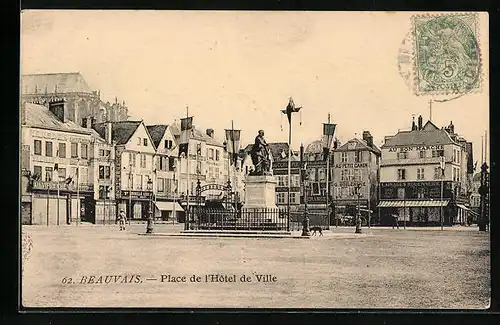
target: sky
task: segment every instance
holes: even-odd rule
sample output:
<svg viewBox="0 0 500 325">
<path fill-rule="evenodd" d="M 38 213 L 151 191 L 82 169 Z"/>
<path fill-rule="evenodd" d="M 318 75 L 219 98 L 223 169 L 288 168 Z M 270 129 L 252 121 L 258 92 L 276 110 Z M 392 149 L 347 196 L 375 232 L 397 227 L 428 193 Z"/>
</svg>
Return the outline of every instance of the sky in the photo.
<svg viewBox="0 0 500 325">
<path fill-rule="evenodd" d="M 267 142 L 286 142 L 288 138 L 288 121 L 280 111 L 285 108 L 291 95 L 297 106 L 302 106 L 301 112 L 292 117 L 292 145 L 294 149 L 321 138 L 322 128 L 330 113 L 332 123 L 337 123 L 336 137 L 343 143 L 367 130 L 373 135 L 375 144 L 381 146 L 385 137 L 411 127 L 412 116 L 422 115 L 425 123 L 429 118 L 429 96 L 415 96 L 401 76 L 398 65 L 398 53 L 411 28 L 411 12 L 346 12 L 144 11 L 34 11 L 21 12 L 21 73 L 80 72 L 90 87 L 100 91 L 103 101 L 125 100 L 132 120 L 144 120 L 146 124 L 167 124 L 186 115 L 187 106 L 197 128 L 214 128 L 216 137 L 224 139 L 223 129 L 232 127 L 242 130 L 242 145 L 252 142 L 259 129 L 264 129 Z M 482 89 L 450 101 L 433 104 L 432 120 L 439 128 L 453 122 L 456 131 L 474 144 L 474 160 L 480 160 L 482 137 L 489 128 L 489 88 L 488 15 L 481 12 L 478 27 L 478 40 L 481 48 L 483 81 Z"/>
</svg>

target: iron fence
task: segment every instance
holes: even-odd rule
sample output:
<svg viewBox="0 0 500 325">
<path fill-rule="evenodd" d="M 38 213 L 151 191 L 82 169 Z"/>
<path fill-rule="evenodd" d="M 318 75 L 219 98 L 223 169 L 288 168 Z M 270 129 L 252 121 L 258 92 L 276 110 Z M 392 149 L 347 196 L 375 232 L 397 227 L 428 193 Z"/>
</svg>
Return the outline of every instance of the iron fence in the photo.
<svg viewBox="0 0 500 325">
<path fill-rule="evenodd" d="M 282 231 L 289 231 L 288 217 L 286 209 L 279 208 L 257 209 L 242 209 L 238 211 L 231 209 L 196 207 L 190 207 L 190 228 L 200 230 L 237 230 Z"/>
</svg>

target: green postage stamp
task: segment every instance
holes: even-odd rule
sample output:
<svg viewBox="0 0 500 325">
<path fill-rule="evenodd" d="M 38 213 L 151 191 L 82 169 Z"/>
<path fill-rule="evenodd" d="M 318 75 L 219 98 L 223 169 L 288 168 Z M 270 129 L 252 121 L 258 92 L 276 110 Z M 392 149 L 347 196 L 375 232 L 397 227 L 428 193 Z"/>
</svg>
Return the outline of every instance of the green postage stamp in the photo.
<svg viewBox="0 0 500 325">
<path fill-rule="evenodd" d="M 480 89 L 481 85 L 481 57 L 479 49 L 477 30 L 477 15 L 470 13 L 445 13 L 434 15 L 425 14 L 412 16 L 414 49 L 414 89 L 417 95 L 465 94 Z"/>
</svg>

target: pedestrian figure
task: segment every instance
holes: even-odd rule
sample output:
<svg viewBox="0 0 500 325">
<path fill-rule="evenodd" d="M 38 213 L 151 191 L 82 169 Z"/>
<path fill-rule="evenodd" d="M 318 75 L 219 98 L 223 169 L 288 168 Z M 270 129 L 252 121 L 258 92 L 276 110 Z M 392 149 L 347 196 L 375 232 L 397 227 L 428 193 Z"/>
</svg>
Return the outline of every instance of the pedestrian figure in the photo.
<svg viewBox="0 0 500 325">
<path fill-rule="evenodd" d="M 119 223 L 120 231 L 123 230 L 125 230 L 125 227 L 126 217 L 125 213 L 122 209 L 119 214 Z"/>
<path fill-rule="evenodd" d="M 393 230 L 396 225 L 397 229 L 399 229 L 398 220 L 399 216 L 397 215 L 392 215 L 393 219 L 393 224 L 392 228 Z"/>
</svg>

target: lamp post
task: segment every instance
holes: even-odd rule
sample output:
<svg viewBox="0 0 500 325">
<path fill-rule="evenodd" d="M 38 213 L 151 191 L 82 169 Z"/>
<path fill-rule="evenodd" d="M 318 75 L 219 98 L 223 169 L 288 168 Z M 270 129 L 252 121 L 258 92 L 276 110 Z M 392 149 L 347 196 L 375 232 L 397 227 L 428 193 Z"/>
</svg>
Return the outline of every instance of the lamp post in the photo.
<svg viewBox="0 0 500 325">
<path fill-rule="evenodd" d="M 360 192 L 361 185 L 359 184 L 356 185 L 357 203 L 356 224 L 355 233 L 360 234 L 361 232 L 361 228 L 360 211 L 360 202 L 361 190 Z"/>
<path fill-rule="evenodd" d="M 304 207 L 304 216 L 302 224 L 303 226 L 302 232 L 302 236 L 310 236 L 309 227 L 309 220 L 307 206 L 307 200 L 308 184 L 307 163 L 308 162 L 304 162 L 302 168 L 304 169 L 302 170 L 303 176 L 303 187 Z"/>
<path fill-rule="evenodd" d="M 153 200 L 152 199 L 153 193 L 152 191 L 153 187 L 153 183 L 150 177 L 147 182 L 147 188 L 148 192 L 150 192 L 149 198 L 148 217 L 147 222 L 147 226 L 146 233 L 149 234 L 153 233 L 154 228 L 153 224 L 152 209 Z"/>
<path fill-rule="evenodd" d="M 441 197 L 440 206 L 440 216 L 441 230 L 443 230 L 443 224 L 444 220 L 443 211 L 443 187 L 445 168 L 445 160 L 444 156 L 442 156 L 440 162 L 441 176 L 441 180 L 440 199 Z"/>
</svg>

